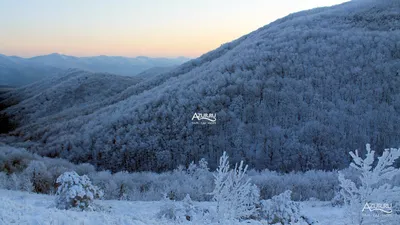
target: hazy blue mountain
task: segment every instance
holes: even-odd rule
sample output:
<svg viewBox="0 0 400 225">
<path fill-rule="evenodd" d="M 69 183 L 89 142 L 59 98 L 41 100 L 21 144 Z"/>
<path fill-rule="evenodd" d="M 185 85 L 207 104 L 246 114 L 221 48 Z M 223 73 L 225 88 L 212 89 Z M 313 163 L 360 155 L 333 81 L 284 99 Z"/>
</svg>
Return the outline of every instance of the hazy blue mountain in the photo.
<svg viewBox="0 0 400 225">
<path fill-rule="evenodd" d="M 153 67 L 162 67 L 177 66 L 189 60 L 189 59 L 184 57 L 172 58 L 153 58 L 141 56 L 133 58 L 117 56 L 104 56 L 82 57 L 76 57 L 54 53 L 49 55 L 39 56 L 28 59 L 29 62 L 36 64 L 61 68 L 76 68 L 96 72 L 107 72 L 119 75 L 132 76 L 144 71 Z"/>
<path fill-rule="evenodd" d="M 62 69 L 49 66 L 43 66 L 27 63 L 25 59 L 13 56 L 14 57 L 9 57 L 4 55 L 0 55 L 0 84 L 3 85 L 16 86 L 20 86 L 24 85 L 43 79 L 56 75 L 63 70 Z"/>
<path fill-rule="evenodd" d="M 176 168 L 178 164 L 186 165 L 203 157 L 209 161 L 210 167 L 214 167 L 223 151 L 227 151 L 233 162 L 243 159 L 257 169 L 271 169 L 283 171 L 317 169 L 331 170 L 347 166 L 349 162 L 348 152 L 357 149 L 363 150 L 366 143 L 370 143 L 373 149 L 380 150 L 389 147 L 398 147 L 400 139 L 400 2 L 395 0 L 369 1 L 354 1 L 331 7 L 318 8 L 289 15 L 167 72 L 150 76 L 107 98 L 96 97 L 90 100 L 96 103 L 85 104 L 78 111 L 71 108 L 55 112 L 51 110 L 52 101 L 40 101 L 44 104 L 34 104 L 37 100 L 22 102 L 2 112 L 19 119 L 22 124 L 11 134 L 18 136 L 23 140 L 30 140 L 29 149 L 42 155 L 59 156 L 77 162 L 90 162 L 102 168 L 113 170 L 155 170 L 159 171 Z M 193 124 L 194 113 L 216 114 L 216 124 Z M 67 95 L 66 103 L 72 102 L 67 87 L 57 92 L 45 92 L 50 99 L 61 99 Z M 101 90 L 105 86 L 99 86 L 91 91 Z"/>
<path fill-rule="evenodd" d="M 132 76 L 136 75 L 148 69 L 155 67 L 172 67 L 177 66 L 190 59 L 184 57 L 172 58 L 151 58 L 142 56 L 134 58 L 115 56 L 75 57 L 54 53 L 48 55 L 38 56 L 30 58 L 24 58 L 13 56 L 0 55 L 0 84 L 6 85 L 19 86 L 28 84 L 55 75 L 68 69 L 72 68 L 94 72 L 103 72 L 112 73 L 117 75 Z"/>
</svg>

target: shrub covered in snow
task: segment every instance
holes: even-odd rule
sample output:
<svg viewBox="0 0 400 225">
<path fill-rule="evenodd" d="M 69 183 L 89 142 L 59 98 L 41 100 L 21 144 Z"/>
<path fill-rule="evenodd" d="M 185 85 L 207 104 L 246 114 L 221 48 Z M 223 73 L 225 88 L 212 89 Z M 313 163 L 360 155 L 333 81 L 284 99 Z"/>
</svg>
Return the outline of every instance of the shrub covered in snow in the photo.
<svg viewBox="0 0 400 225">
<path fill-rule="evenodd" d="M 336 207 L 337 206 L 343 206 L 344 202 L 344 199 L 341 193 L 339 192 L 337 192 L 333 198 L 332 198 L 330 202 L 332 206 Z"/>
<path fill-rule="evenodd" d="M 243 161 L 240 162 L 239 167 L 236 163 L 234 170 L 230 170 L 227 153 L 225 151 L 220 158 L 220 163 L 214 175 L 215 189 L 211 194 L 213 195 L 213 200 L 217 202 L 217 210 L 218 218 L 225 220 L 241 219 L 248 218 L 256 213 L 256 205 L 259 200 L 259 189 L 255 185 L 250 183 L 250 179 L 246 179 L 245 175 L 247 170 L 247 165 L 243 168 Z"/>
<path fill-rule="evenodd" d="M 52 186 L 54 181 L 51 175 L 51 173 L 46 166 L 42 161 L 41 161 L 34 160 L 29 163 L 28 167 L 24 170 L 23 175 L 29 177 L 32 184 L 33 192 L 39 193 L 50 194 L 52 190 Z"/>
<path fill-rule="evenodd" d="M 0 143 L 0 171 L 4 172 L 8 174 L 16 173 L 21 172 L 28 166 L 29 162 L 35 158 L 35 156 L 24 149 L 11 147 L 12 146 L 7 146 Z"/>
<path fill-rule="evenodd" d="M 8 177 L 6 173 L 2 172 L 0 172 L 0 189 L 6 189 L 7 187 Z"/>
<path fill-rule="evenodd" d="M 353 162 L 349 165 L 360 172 L 359 182 L 344 178 L 343 173 L 339 172 L 339 178 L 341 189 L 342 187 L 341 194 L 343 195 L 344 201 L 347 207 L 346 214 L 350 219 L 352 224 L 363 224 L 367 220 L 379 219 L 379 223 L 384 223 L 383 220 L 390 220 L 392 217 L 372 216 L 365 217 L 364 213 L 370 213 L 368 212 L 364 212 L 363 207 L 365 207 L 366 203 L 393 204 L 400 201 L 400 187 L 394 186 L 389 183 L 395 176 L 400 174 L 400 169 L 393 167 L 394 162 L 400 157 L 400 149 L 390 148 L 392 149 L 386 149 L 376 162 L 375 157 L 375 151 L 372 151 L 369 144 L 366 144 L 366 156 L 364 159 L 360 157 L 357 150 L 354 152 L 350 152 Z"/>
<path fill-rule="evenodd" d="M 56 206 L 61 209 L 78 208 L 83 210 L 86 209 L 90 209 L 92 203 L 94 199 L 102 197 L 103 193 L 100 189 L 93 185 L 90 180 L 86 175 L 80 176 L 75 172 L 74 171 L 70 172 L 66 172 L 59 177 L 58 178 L 56 183 L 60 185 L 57 191 Z"/>
<path fill-rule="evenodd" d="M 266 219 L 270 224 L 309 224 L 301 214 L 300 207 L 299 203 L 295 202 L 291 200 L 291 192 L 292 191 L 288 190 L 276 196 L 275 196 L 268 200 L 264 200 L 260 201 L 261 205 L 260 216 L 262 219 Z"/>
<path fill-rule="evenodd" d="M 8 177 L 8 181 L 6 185 L 7 187 L 7 189 L 14 190 L 18 190 L 30 192 L 34 190 L 33 184 L 32 183 L 29 177 L 23 174 L 19 176 L 17 176 L 14 172 L 12 175 Z"/>
<path fill-rule="evenodd" d="M 157 215 L 157 218 L 170 220 L 181 223 L 190 221 L 191 222 L 197 223 L 210 221 L 211 217 L 208 209 L 203 208 L 194 205 L 189 195 L 188 195 L 181 201 L 177 201 L 171 200 L 166 194 L 163 201 L 164 203 Z"/>
<path fill-rule="evenodd" d="M 178 208 L 177 205 L 177 204 L 166 195 L 165 194 L 163 201 L 163 205 L 157 215 L 157 217 L 161 219 L 176 220 L 182 217 L 182 215 L 180 215 L 182 211 L 179 206 Z"/>
</svg>

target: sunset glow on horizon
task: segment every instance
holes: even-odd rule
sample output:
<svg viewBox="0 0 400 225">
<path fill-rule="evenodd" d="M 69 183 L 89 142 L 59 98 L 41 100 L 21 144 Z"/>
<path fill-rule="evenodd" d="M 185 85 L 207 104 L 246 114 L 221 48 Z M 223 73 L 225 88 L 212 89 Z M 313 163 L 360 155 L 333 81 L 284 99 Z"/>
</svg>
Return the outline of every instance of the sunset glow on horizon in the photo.
<svg viewBox="0 0 400 225">
<path fill-rule="evenodd" d="M 278 1 L 258 0 L 249 1 L 237 0 L 195 0 L 191 1 L 177 0 L 149 0 L 145 1 L 133 0 L 118 0 L 114 1 L 98 0 L 78 1 L 80 0 L 62 1 L 41 0 L 33 1 L 14 1 L 0 0 L 0 54 L 28 57 L 56 52 L 68 55 L 83 56 L 104 55 L 166 57 L 175 57 L 179 56 L 196 57 L 259 28 L 277 19 L 297 11 L 323 6 L 328 6 L 345 2 L 341 0 L 282 0 Z"/>
</svg>

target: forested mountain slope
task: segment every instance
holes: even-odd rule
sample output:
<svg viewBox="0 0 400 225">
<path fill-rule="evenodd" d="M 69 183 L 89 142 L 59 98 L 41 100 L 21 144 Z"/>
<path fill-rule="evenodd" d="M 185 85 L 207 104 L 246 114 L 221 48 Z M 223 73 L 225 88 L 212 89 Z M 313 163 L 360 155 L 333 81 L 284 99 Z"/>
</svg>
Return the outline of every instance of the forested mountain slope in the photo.
<svg viewBox="0 0 400 225">
<path fill-rule="evenodd" d="M 48 120 L 50 116 L 66 111 L 69 113 L 76 111 L 80 112 L 81 108 L 105 99 L 112 97 L 128 88 L 128 87 L 141 81 L 141 78 L 120 76 L 104 73 L 95 73 L 74 69 L 70 69 L 58 76 L 31 84 L 14 90 L 1 95 L 4 100 L 0 102 L 3 106 L 8 108 L 3 112 L 8 115 L 12 115 L 14 121 L 16 121 L 21 125 L 36 123 L 41 118 L 45 117 L 45 120 Z"/>
<path fill-rule="evenodd" d="M 283 171 L 304 170 L 311 168 L 326 169 L 340 168 L 348 165 L 348 151 L 361 148 L 370 142 L 374 150 L 400 145 L 400 17 L 400 2 L 393 0 L 369 1 L 353 1 L 333 7 L 321 8 L 295 13 L 272 23 L 166 73 L 150 77 L 105 100 L 96 108 L 85 113 L 73 112 L 74 116 L 58 120 L 42 118 L 40 125 L 25 124 L 12 133 L 25 139 L 36 141 L 39 145 L 32 145 L 31 150 L 43 155 L 58 156 L 77 162 L 91 162 L 102 168 L 114 170 L 165 170 L 205 157 L 213 168 L 223 151 L 227 151 L 234 161 L 242 159 L 258 169 L 270 168 Z M 217 113 L 217 124 L 192 124 L 193 113 Z M 45 110 L 42 115 L 52 115 Z M 6 110 L 12 114 L 21 112 Z"/>
</svg>

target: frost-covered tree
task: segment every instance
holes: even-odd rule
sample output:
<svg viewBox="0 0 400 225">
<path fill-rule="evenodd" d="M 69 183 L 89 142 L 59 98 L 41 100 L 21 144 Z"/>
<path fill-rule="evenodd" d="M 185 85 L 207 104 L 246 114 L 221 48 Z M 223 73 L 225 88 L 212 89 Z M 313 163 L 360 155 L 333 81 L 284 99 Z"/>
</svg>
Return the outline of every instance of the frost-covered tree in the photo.
<svg viewBox="0 0 400 225">
<path fill-rule="evenodd" d="M 346 213 L 351 220 L 352 224 L 362 224 L 368 220 L 372 220 L 377 217 L 371 216 L 364 216 L 370 211 L 364 211 L 365 204 L 391 204 L 400 200 L 400 187 L 389 184 L 393 177 L 400 174 L 400 169 L 393 167 L 393 163 L 400 157 L 400 149 L 390 148 L 392 149 L 385 149 L 382 156 L 378 157 L 378 161 L 375 160 L 375 151 L 372 151 L 369 144 L 366 145 L 366 158 L 361 158 L 357 150 L 354 152 L 350 152 L 353 162 L 349 165 L 356 169 L 360 174 L 358 183 L 344 177 L 343 173 L 339 172 L 339 179 L 341 188 L 341 194 L 343 195 L 345 203 L 348 209 Z M 390 219 L 390 217 L 379 217 L 380 222 L 386 219 Z"/>
<path fill-rule="evenodd" d="M 88 209 L 92 209 L 92 204 L 94 199 L 103 197 L 103 192 L 98 188 L 92 184 L 89 178 L 86 175 L 80 176 L 75 172 L 73 171 L 71 172 L 66 172 L 58 177 L 57 182 L 59 185 L 56 195 L 56 206 L 61 209 L 78 208 L 82 210 Z"/>
<path fill-rule="evenodd" d="M 250 183 L 250 180 L 245 177 L 248 165 L 243 167 L 243 161 L 241 161 L 239 165 L 236 164 L 234 169 L 230 169 L 228 157 L 225 151 L 220 158 L 220 163 L 214 175 L 215 189 L 211 194 L 213 195 L 213 200 L 217 202 L 217 212 L 219 219 L 225 220 L 240 219 L 247 218 L 256 213 L 256 205 L 259 200 L 259 189 L 254 185 Z"/>
</svg>

